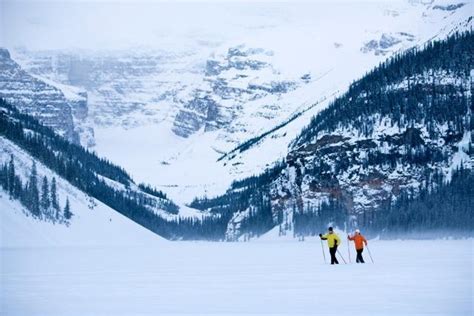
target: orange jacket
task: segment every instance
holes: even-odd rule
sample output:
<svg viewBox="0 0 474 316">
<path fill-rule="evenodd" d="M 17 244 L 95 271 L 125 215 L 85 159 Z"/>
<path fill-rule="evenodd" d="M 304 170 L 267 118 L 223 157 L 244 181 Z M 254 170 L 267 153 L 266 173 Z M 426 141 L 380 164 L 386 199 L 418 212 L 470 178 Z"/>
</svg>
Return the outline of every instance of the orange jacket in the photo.
<svg viewBox="0 0 474 316">
<path fill-rule="evenodd" d="M 353 240 L 355 244 L 355 247 L 357 250 L 365 248 L 364 247 L 364 242 L 366 246 L 367 245 L 367 241 L 364 236 L 360 234 L 357 234 L 351 237 L 349 235 L 348 237 L 349 240 Z"/>
</svg>

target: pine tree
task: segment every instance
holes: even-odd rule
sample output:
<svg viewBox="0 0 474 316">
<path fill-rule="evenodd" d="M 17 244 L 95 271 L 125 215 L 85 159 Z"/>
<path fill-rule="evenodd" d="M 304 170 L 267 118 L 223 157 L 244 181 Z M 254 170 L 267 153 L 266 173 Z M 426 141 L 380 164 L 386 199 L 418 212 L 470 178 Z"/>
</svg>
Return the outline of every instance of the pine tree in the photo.
<svg viewBox="0 0 474 316">
<path fill-rule="evenodd" d="M 0 184 L 2 188 L 8 192 L 8 188 L 7 184 L 8 180 L 8 166 L 7 164 L 3 164 L 0 170 Z"/>
<path fill-rule="evenodd" d="M 30 210 L 34 215 L 39 216 L 40 216 L 39 194 L 38 185 L 37 173 L 36 164 L 34 160 L 33 162 L 31 174 L 29 179 L 27 196 L 28 206 Z"/>
<path fill-rule="evenodd" d="M 57 218 L 55 219 L 59 219 L 59 211 L 60 209 L 58 200 L 57 195 L 57 188 L 56 181 L 55 177 L 53 177 L 51 185 L 50 194 L 51 198 L 50 199 L 52 210 L 53 208 L 54 216 Z"/>
<path fill-rule="evenodd" d="M 46 176 L 44 176 L 43 179 L 41 194 L 41 199 L 40 201 L 41 209 L 46 216 L 47 217 L 51 217 L 50 211 L 51 201 L 50 202 L 49 187 L 48 180 Z"/>
<path fill-rule="evenodd" d="M 13 197 L 15 192 L 15 168 L 13 155 L 11 155 L 11 157 L 10 161 L 8 165 L 7 178 L 7 183 L 8 191 L 11 197 Z"/>
<path fill-rule="evenodd" d="M 67 220 L 70 220 L 73 215 L 73 214 L 70 209 L 70 205 L 69 200 L 67 197 L 66 203 L 63 214 L 64 214 L 64 218 Z"/>
</svg>

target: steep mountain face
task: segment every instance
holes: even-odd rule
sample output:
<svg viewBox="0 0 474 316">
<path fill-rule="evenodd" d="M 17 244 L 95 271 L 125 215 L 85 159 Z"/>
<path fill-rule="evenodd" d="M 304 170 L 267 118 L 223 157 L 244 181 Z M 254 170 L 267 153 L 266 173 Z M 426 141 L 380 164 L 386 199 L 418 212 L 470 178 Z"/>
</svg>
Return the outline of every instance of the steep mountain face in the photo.
<svg viewBox="0 0 474 316">
<path fill-rule="evenodd" d="M 395 46 L 404 41 L 413 41 L 415 37 L 411 34 L 403 32 L 399 32 L 393 35 L 391 34 L 382 34 L 379 39 L 374 39 L 364 44 L 364 45 L 361 49 L 362 52 L 367 53 L 372 53 L 376 55 L 384 55 L 390 52 L 392 47 Z"/>
<path fill-rule="evenodd" d="M 227 131 L 230 135 L 241 132 L 245 127 L 250 116 L 264 120 L 273 120 L 279 117 L 278 112 L 282 110 L 280 105 L 274 101 L 282 98 L 284 94 L 295 89 L 311 80 L 311 76 L 307 74 L 301 74 L 300 78 L 290 78 L 279 73 L 271 64 L 272 51 L 261 49 L 248 48 L 243 45 L 228 48 L 226 53 L 215 56 L 207 60 L 203 81 L 201 86 L 192 92 L 193 97 L 184 103 L 174 121 L 173 130 L 178 136 L 187 137 L 203 128 L 204 132 L 219 130 Z M 265 98 L 273 105 L 257 106 Z M 272 101 L 267 98 L 272 96 Z"/>
<path fill-rule="evenodd" d="M 188 52 L 167 52 L 155 50 L 132 50 L 126 51 L 121 50 L 101 52 L 81 51 L 39 51 L 17 50 L 15 56 L 30 73 L 60 83 L 82 88 L 88 92 L 89 118 L 89 124 L 97 129 L 113 126 L 119 126 L 129 129 L 145 124 L 158 124 L 167 117 L 172 109 L 167 103 L 175 101 L 179 94 L 192 80 L 196 80 L 196 56 Z"/>
<path fill-rule="evenodd" d="M 69 101 L 61 90 L 54 86 L 34 77 L 19 66 L 16 62 L 12 60 L 9 51 L 5 49 L 0 49 L 0 97 L 14 104 L 22 111 L 30 114 L 36 117 L 46 125 L 51 127 L 59 134 L 73 142 L 79 143 L 79 133 L 83 130 L 77 130 L 74 120 L 82 120 L 87 114 L 87 96 L 85 93 L 74 96 L 72 101 Z"/>
<path fill-rule="evenodd" d="M 404 216 L 421 229 L 445 228 L 454 222 L 453 216 L 459 219 L 459 229 L 471 230 L 472 196 L 465 196 L 452 202 L 448 209 L 439 210 L 429 201 L 425 209 L 414 209 L 407 206 L 419 196 L 426 196 L 445 186 L 455 174 L 457 191 L 472 181 L 471 171 L 474 155 L 472 144 L 472 109 L 474 33 L 470 32 L 454 35 L 443 41 L 429 44 L 422 50 L 413 50 L 395 57 L 384 63 L 350 86 L 349 90 L 313 119 L 291 145 L 285 161 L 260 176 L 236 182 L 224 196 L 211 200 L 195 200 L 193 206 L 231 216 L 226 237 L 233 240 L 247 234 L 255 235 L 279 225 L 282 234 L 288 231 L 298 234 L 313 234 L 330 223 L 343 227 L 361 226 L 378 232 L 398 229 Z"/>
<path fill-rule="evenodd" d="M 176 50 L 172 51 L 135 49 L 126 51 L 40 51 L 16 50 L 14 56 L 24 69 L 40 78 L 87 91 L 87 117 L 76 120 L 77 126 L 88 134 L 81 133 L 81 144 L 89 146 L 102 155 L 127 168 L 135 178 L 166 190 L 176 201 L 189 202 L 195 196 L 222 194 L 235 178 L 242 179 L 258 172 L 286 156 L 288 145 L 311 119 L 347 88 L 353 80 L 393 54 L 444 36 L 456 28 L 463 27 L 472 10 L 472 4 L 449 6 L 443 0 L 430 3 L 404 1 L 391 4 L 357 4 L 352 7 L 330 3 L 279 7 L 287 18 L 273 21 L 268 25 L 244 30 L 234 36 L 231 42 L 218 41 L 218 45 L 200 45 L 194 50 Z M 238 148 L 250 140 L 254 142 L 243 151 Z"/>
</svg>

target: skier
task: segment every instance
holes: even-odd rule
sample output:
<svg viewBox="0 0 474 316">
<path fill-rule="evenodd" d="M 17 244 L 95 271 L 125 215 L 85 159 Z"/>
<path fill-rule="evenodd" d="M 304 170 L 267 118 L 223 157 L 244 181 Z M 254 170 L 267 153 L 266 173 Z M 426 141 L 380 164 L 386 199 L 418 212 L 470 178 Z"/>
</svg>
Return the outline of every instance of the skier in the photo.
<svg viewBox="0 0 474 316">
<path fill-rule="evenodd" d="M 338 235 L 334 233 L 333 229 L 334 228 L 330 227 L 328 229 L 328 233 L 324 235 L 320 234 L 319 233 L 319 237 L 323 240 L 327 240 L 330 254 L 331 256 L 331 265 L 334 264 L 339 264 L 339 263 L 336 257 L 337 248 L 341 243 L 341 241 Z"/>
<path fill-rule="evenodd" d="M 348 240 L 350 240 L 354 241 L 357 254 L 356 261 L 358 263 L 365 263 L 362 254 L 364 247 L 364 243 L 367 247 L 367 241 L 363 235 L 361 235 L 360 230 L 356 228 L 355 233 L 352 237 L 348 234 Z"/>
</svg>

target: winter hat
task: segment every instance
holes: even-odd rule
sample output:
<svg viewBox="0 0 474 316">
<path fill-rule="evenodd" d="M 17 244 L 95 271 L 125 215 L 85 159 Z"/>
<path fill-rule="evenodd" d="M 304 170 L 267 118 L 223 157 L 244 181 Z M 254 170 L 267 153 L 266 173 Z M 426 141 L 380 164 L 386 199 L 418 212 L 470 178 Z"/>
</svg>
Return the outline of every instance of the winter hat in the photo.
<svg viewBox="0 0 474 316">
<path fill-rule="evenodd" d="M 333 227 L 329 227 L 328 230 L 329 231 L 333 231 Z"/>
<path fill-rule="evenodd" d="M 361 230 L 357 229 L 356 228 L 355 233 L 360 233 L 360 231 Z"/>
</svg>

